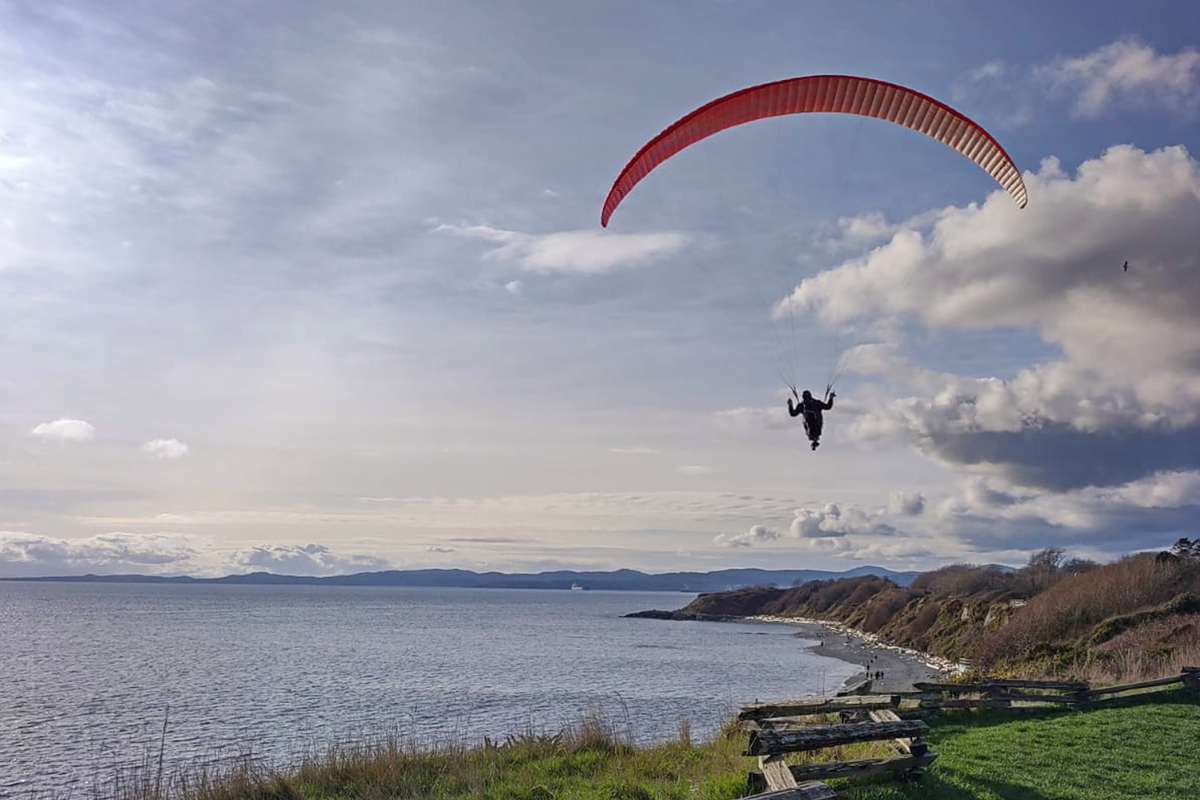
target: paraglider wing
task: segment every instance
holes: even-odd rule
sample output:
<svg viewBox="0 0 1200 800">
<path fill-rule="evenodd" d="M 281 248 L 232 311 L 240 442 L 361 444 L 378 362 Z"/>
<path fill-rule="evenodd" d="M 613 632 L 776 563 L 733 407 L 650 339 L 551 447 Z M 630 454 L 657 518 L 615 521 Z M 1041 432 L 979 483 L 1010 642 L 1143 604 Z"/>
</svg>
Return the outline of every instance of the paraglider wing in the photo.
<svg viewBox="0 0 1200 800">
<path fill-rule="evenodd" d="M 677 121 L 641 148 L 617 177 L 605 201 L 600 221 L 603 227 L 623 198 L 654 168 L 683 149 L 722 130 L 759 119 L 788 114 L 817 112 L 854 114 L 886 120 L 930 136 L 965 155 L 995 179 L 1022 209 L 1027 203 L 1027 194 L 1019 169 L 998 142 L 986 130 L 956 110 L 924 94 L 888 82 L 855 76 L 820 75 L 789 79 L 747 88 L 710 102 Z"/>
</svg>

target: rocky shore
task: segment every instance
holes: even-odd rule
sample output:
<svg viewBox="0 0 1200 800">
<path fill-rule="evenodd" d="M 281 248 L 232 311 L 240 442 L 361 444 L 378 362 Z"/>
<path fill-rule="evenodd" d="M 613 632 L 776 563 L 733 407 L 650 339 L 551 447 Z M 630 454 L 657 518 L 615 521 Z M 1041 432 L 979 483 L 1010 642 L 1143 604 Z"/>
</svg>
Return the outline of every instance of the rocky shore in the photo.
<svg viewBox="0 0 1200 800">
<path fill-rule="evenodd" d="M 964 666 L 919 651 L 887 644 L 876 637 L 835 622 L 794 617 L 717 615 L 680 611 L 643 611 L 625 615 L 626 617 L 665 620 L 718 621 L 770 624 L 785 624 L 796 628 L 795 637 L 813 642 L 809 647 L 815 653 L 854 664 L 864 669 L 848 682 L 869 676 L 874 679 L 874 689 L 884 691 L 909 691 L 916 682 L 939 680 L 963 670 Z"/>
</svg>

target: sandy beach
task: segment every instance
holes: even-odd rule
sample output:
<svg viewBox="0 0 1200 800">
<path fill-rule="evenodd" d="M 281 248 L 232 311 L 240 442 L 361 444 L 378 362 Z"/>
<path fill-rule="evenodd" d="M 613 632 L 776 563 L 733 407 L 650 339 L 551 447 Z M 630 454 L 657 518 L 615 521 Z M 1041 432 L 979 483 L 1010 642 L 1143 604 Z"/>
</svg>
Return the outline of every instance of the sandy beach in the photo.
<svg viewBox="0 0 1200 800">
<path fill-rule="evenodd" d="M 853 682 L 869 674 L 882 673 L 873 684 L 873 691 L 910 691 L 914 682 L 940 680 L 963 669 L 962 665 L 914 650 L 884 643 L 875 637 L 833 622 L 786 617 L 757 616 L 745 618 L 749 621 L 787 625 L 796 628 L 795 636 L 816 642 L 811 648 L 813 652 L 861 666 L 864 670 L 848 681 Z"/>
</svg>

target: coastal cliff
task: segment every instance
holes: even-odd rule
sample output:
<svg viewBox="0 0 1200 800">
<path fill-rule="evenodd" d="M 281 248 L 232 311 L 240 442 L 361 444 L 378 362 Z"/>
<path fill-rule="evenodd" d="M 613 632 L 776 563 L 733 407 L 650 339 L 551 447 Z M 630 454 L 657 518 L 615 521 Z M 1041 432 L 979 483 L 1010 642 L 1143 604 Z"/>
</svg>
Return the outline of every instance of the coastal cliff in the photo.
<svg viewBox="0 0 1200 800">
<path fill-rule="evenodd" d="M 912 649 L 957 662 L 968 661 L 985 670 L 1115 679 L 1150 677 L 1177 672 L 1181 665 L 1200 662 L 1200 558 L 1168 552 L 1130 556 L 1107 565 L 1063 560 L 1059 550 L 1019 570 L 957 565 L 922 574 L 907 587 L 878 576 L 812 581 L 791 587 L 756 586 L 727 592 L 703 594 L 678 611 L 643 612 L 636 615 L 667 619 L 738 619 L 764 617 L 832 622 L 872 635 L 884 643 Z"/>
</svg>

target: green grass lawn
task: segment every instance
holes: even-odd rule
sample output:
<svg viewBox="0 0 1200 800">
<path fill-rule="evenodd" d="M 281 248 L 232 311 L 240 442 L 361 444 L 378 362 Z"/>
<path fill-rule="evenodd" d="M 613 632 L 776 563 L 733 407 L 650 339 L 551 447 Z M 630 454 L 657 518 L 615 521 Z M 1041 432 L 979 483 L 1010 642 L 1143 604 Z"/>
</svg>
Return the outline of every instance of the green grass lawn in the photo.
<svg viewBox="0 0 1200 800">
<path fill-rule="evenodd" d="M 1197 800 L 1200 796 L 1200 701 L 1180 699 L 1174 702 L 1157 702 L 1017 718 L 995 714 L 950 715 L 933 726 L 928 740 L 940 757 L 919 782 L 909 786 L 881 785 L 854 788 L 845 793 L 856 800 L 886 800 L 916 798 L 943 800 L 1163 800 Z"/>
<path fill-rule="evenodd" d="M 185 786 L 178 776 L 168 782 L 128 780 L 117 793 L 121 800 L 161 800 L 168 795 L 195 800 L 390 800 L 394 799 L 449 800 L 733 800 L 743 795 L 753 759 L 741 755 L 747 736 L 731 727 L 713 741 L 695 746 L 680 741 L 642 750 L 623 744 L 594 719 L 573 733 L 555 737 L 527 735 L 500 746 L 446 749 L 436 753 L 422 752 L 395 742 L 337 751 L 312 758 L 295 772 L 271 773 L 252 766 L 225 776 L 191 776 Z M 1200 698 L 1177 696 L 1170 700 L 1158 699 L 1094 710 L 1013 715 L 954 713 L 932 723 L 928 740 L 940 757 L 919 781 L 906 784 L 883 781 L 833 784 L 850 800 L 1200 800 Z M 862 753 L 845 750 L 821 757 L 862 757 Z"/>
</svg>

